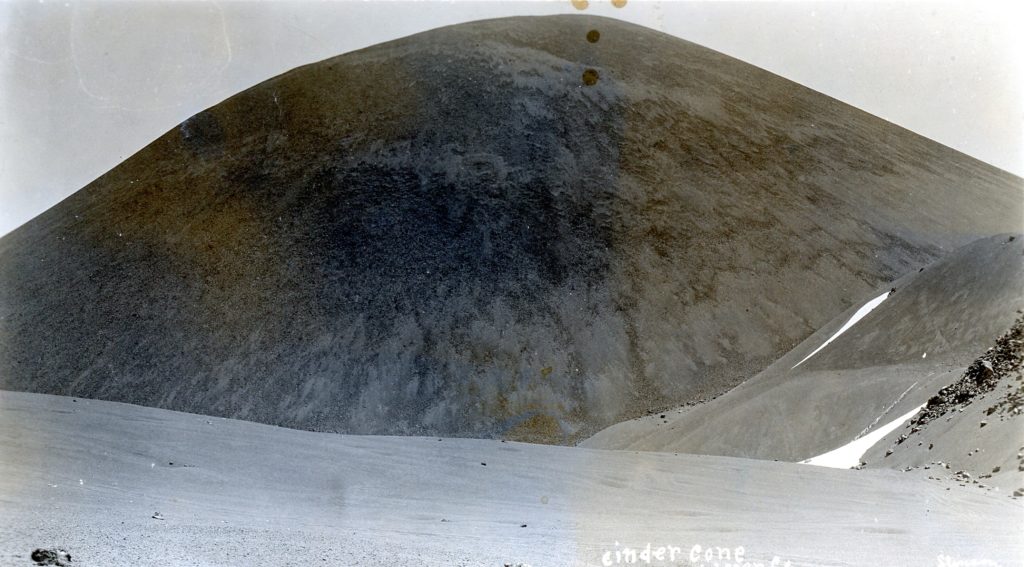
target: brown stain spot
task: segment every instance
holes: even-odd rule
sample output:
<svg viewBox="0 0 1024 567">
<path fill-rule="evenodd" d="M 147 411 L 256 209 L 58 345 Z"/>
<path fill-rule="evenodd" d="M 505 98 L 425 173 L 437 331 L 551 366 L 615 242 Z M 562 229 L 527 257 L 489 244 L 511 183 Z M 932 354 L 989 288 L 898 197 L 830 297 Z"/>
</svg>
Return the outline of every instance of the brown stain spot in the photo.
<svg viewBox="0 0 1024 567">
<path fill-rule="evenodd" d="M 558 444 L 564 435 L 558 420 L 548 414 L 536 414 L 507 432 L 505 436 L 506 440 L 523 442 L 549 444 Z"/>
<path fill-rule="evenodd" d="M 599 80 L 599 76 L 598 72 L 594 69 L 586 69 L 582 75 L 582 80 L 584 84 L 588 86 L 592 86 L 596 84 Z"/>
<path fill-rule="evenodd" d="M 589 6 L 589 0 L 571 0 L 572 6 L 578 10 L 586 10 Z"/>
<path fill-rule="evenodd" d="M 494 410 L 497 417 L 505 418 L 511 415 L 511 403 L 508 397 L 505 393 L 500 393 L 497 397 Z"/>
<path fill-rule="evenodd" d="M 612 5 L 616 8 L 622 8 L 627 4 L 627 0 L 612 0 Z"/>
<path fill-rule="evenodd" d="M 549 366 L 542 368 L 540 372 L 542 377 L 546 378 L 552 373 L 553 369 L 553 367 Z"/>
<path fill-rule="evenodd" d="M 595 43 L 599 41 L 600 37 L 600 33 L 598 30 L 594 29 L 589 31 L 586 35 L 587 41 L 591 43 Z"/>
</svg>

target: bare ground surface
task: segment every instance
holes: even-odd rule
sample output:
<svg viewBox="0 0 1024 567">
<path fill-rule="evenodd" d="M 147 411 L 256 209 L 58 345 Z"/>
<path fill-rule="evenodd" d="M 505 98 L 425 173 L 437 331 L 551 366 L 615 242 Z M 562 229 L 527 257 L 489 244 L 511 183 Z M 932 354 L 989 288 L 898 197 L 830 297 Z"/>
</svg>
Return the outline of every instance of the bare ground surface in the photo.
<svg viewBox="0 0 1024 567">
<path fill-rule="evenodd" d="M 307 432 L 123 404 L 0 391 L 0 564 L 29 565 L 28 555 L 37 547 L 67 549 L 76 565 L 502 565 L 522 562 L 538 566 L 599 565 L 602 552 L 616 546 L 675 545 L 689 552 L 693 546 L 745 547 L 748 560 L 788 559 L 795 565 L 935 565 L 940 553 L 959 558 L 1020 565 L 1024 544 L 1018 536 L 1024 508 L 1015 502 L 955 486 L 950 491 L 917 475 L 887 470 L 840 470 L 722 457 L 605 451 L 482 440 L 348 436 Z"/>
</svg>

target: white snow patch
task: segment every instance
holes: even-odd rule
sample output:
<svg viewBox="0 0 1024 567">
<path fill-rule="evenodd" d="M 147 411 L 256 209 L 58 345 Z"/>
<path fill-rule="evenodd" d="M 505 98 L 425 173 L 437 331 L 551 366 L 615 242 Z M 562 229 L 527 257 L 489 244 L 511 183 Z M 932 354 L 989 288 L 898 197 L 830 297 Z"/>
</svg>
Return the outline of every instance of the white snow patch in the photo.
<svg viewBox="0 0 1024 567">
<path fill-rule="evenodd" d="M 795 365 L 791 369 L 795 368 L 816 354 L 841 335 L 878 306 L 887 298 L 890 292 L 885 292 L 884 294 L 870 301 L 859 309 L 838 331 L 816 349 Z"/>
<path fill-rule="evenodd" d="M 857 438 L 853 441 L 841 447 L 820 455 L 800 462 L 802 464 L 844 469 L 853 468 L 860 464 L 862 456 L 881 439 L 918 413 L 926 405 L 923 404 L 868 434 Z"/>
</svg>

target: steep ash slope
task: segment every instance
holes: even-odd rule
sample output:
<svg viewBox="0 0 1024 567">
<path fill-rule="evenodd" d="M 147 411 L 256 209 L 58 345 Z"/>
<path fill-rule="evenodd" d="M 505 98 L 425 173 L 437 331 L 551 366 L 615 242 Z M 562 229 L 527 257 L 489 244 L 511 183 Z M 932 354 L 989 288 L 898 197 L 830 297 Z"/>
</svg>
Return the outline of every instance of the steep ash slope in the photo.
<svg viewBox="0 0 1024 567">
<path fill-rule="evenodd" d="M 430 31 L 300 68 L 251 88 L 191 118 L 57 206 L 0 240 L 0 388 L 122 401 L 309 429 L 365 433 L 430 433 L 565 442 L 619 420 L 722 391 L 762 369 L 876 286 L 976 237 L 1021 228 L 1021 180 L 767 72 L 682 40 L 622 22 L 584 16 L 483 21 Z M 601 31 L 598 43 L 585 40 L 590 29 Z"/>
<path fill-rule="evenodd" d="M 1024 352 L 1024 318 L 1018 310 L 1018 318 L 1012 327 L 971 363 L 965 372 L 953 382 L 946 384 L 929 399 L 927 405 L 907 423 L 884 438 L 866 453 L 864 460 L 869 467 L 930 469 L 933 479 L 950 480 L 987 489 L 999 488 L 1008 496 L 1024 497 Z"/>
</svg>

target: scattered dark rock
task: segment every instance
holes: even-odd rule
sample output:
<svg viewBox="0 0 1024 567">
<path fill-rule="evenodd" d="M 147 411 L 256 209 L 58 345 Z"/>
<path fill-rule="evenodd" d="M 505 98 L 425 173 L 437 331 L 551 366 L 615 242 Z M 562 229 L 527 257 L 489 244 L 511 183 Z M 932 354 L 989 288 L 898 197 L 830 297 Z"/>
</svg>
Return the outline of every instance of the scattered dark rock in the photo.
<svg viewBox="0 0 1024 567">
<path fill-rule="evenodd" d="M 71 555 L 63 549 L 42 549 L 40 548 L 33 551 L 30 557 L 34 561 L 36 565 L 57 566 L 71 566 Z"/>
<path fill-rule="evenodd" d="M 153 519 L 159 520 L 163 520 L 166 518 L 159 512 L 155 512 L 152 516 Z"/>
<path fill-rule="evenodd" d="M 481 462 L 482 467 L 483 466 L 487 466 L 485 462 Z"/>
<path fill-rule="evenodd" d="M 520 527 L 522 528 L 526 528 L 527 526 L 527 524 L 521 524 Z"/>
<path fill-rule="evenodd" d="M 964 408 L 983 395 L 994 390 L 1002 378 L 1020 372 L 1024 354 L 1024 317 L 1019 317 L 1010 329 L 996 340 L 996 344 L 973 362 L 956 382 L 941 389 L 910 422 L 912 434 L 920 431 L 924 425 L 949 413 L 957 411 L 962 412 Z M 1000 402 L 986 410 L 987 416 L 997 412 L 1016 415 L 1024 411 L 1024 382 L 1018 378 L 1019 387 L 1010 391 Z M 907 439 L 907 435 L 901 435 L 897 441 L 898 445 Z M 982 421 L 980 427 L 985 427 L 988 421 Z"/>
</svg>

